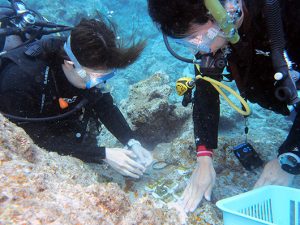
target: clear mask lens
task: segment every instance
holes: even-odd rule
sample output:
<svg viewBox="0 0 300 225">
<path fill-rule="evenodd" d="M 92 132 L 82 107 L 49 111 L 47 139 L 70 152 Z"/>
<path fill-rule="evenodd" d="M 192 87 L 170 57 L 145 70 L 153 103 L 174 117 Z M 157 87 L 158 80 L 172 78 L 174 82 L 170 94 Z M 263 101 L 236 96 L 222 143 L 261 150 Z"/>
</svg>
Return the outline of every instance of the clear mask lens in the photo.
<svg viewBox="0 0 300 225">
<path fill-rule="evenodd" d="M 193 52 L 195 55 L 197 52 L 206 53 L 210 53 L 211 51 L 211 47 L 213 43 L 218 36 L 224 38 L 225 34 L 221 31 L 219 27 L 215 25 L 207 30 L 207 32 L 203 33 L 195 34 L 183 39 L 175 39 L 175 42 L 186 47 L 190 48 Z"/>
<path fill-rule="evenodd" d="M 97 72 L 86 73 L 88 74 L 87 78 L 89 79 L 85 80 L 87 90 L 88 89 L 89 89 L 103 83 L 107 80 L 111 78 L 115 75 L 115 70 L 111 70 L 113 71 L 106 72 L 106 74 L 102 72 L 103 73 Z"/>
<path fill-rule="evenodd" d="M 86 71 L 82 68 L 79 69 L 75 67 L 75 70 L 79 76 L 83 79 L 87 77 L 87 75 Z"/>
</svg>

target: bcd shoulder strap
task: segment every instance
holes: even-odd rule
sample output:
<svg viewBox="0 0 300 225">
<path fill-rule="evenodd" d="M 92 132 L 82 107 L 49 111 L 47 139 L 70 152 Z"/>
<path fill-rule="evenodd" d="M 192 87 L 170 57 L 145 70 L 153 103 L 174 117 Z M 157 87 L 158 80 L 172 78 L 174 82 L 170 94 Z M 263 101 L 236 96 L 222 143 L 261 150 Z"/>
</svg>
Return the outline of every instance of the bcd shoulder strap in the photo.
<svg viewBox="0 0 300 225">
<path fill-rule="evenodd" d="M 43 52 L 42 46 L 40 41 L 35 41 L 37 42 L 32 43 L 29 45 L 23 46 L 19 48 L 13 49 L 9 51 L 1 57 L 2 60 L 8 62 L 10 61 L 14 63 L 19 66 L 20 70 L 24 72 L 24 76 L 28 77 L 28 76 L 32 77 L 33 74 L 38 77 L 42 75 L 47 65 L 47 63 L 39 58 Z M 6 64 L 2 65 L 0 66 L 6 66 L 4 65 Z M 4 60 L 5 59 L 9 59 L 8 60 Z"/>
</svg>

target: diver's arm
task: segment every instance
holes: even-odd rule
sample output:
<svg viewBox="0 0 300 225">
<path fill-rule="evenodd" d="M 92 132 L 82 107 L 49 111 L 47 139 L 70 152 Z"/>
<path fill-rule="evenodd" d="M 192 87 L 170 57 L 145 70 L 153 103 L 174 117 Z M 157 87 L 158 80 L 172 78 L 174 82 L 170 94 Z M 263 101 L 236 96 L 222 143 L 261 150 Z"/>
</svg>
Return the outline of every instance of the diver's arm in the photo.
<svg viewBox="0 0 300 225">
<path fill-rule="evenodd" d="M 102 160 L 106 158 L 106 148 L 104 147 L 99 147 L 95 145 L 94 146 L 90 145 L 87 145 L 81 144 L 77 146 L 75 146 L 73 147 L 70 153 L 65 153 L 68 155 L 70 155 L 79 159 L 87 163 L 100 163 L 104 162 Z"/>
<path fill-rule="evenodd" d="M 116 105 L 114 105 L 112 96 L 108 93 L 104 93 L 102 98 L 101 98 L 96 102 L 94 107 L 98 117 L 105 126 L 122 144 L 126 145 L 130 139 L 132 139 L 134 136 L 133 132 L 130 128 L 127 122 L 122 114 Z"/>
<path fill-rule="evenodd" d="M 197 80 L 196 90 L 194 96 L 193 118 L 194 126 L 194 131 L 196 146 L 204 146 L 209 149 L 217 148 L 218 132 L 218 127 L 220 112 L 220 107 L 219 94 L 211 84 L 203 80 Z"/>
<path fill-rule="evenodd" d="M 213 187 L 215 183 L 216 173 L 213 166 L 212 155 L 212 149 L 217 147 L 218 126 L 219 118 L 219 97 L 217 92 L 210 83 L 198 79 L 194 99 L 193 116 L 195 140 L 197 148 L 197 164 L 194 170 L 187 186 L 182 196 L 182 206 L 186 212 L 193 212 L 204 197 L 206 200 L 210 201 Z"/>
<path fill-rule="evenodd" d="M 143 173 L 146 169 L 147 166 L 151 164 L 152 160 L 152 155 L 145 149 L 139 144 L 134 144 L 130 147 L 131 151 L 123 148 L 105 148 L 105 157 L 104 161 L 108 163 L 111 167 L 121 174 L 125 176 L 129 176 L 134 178 L 138 178 L 143 175 Z M 117 106 L 114 105 L 112 96 L 108 93 L 104 93 L 103 96 L 97 98 L 92 105 L 97 116 L 105 126 L 123 145 L 129 144 L 129 140 L 133 138 L 133 133 L 121 112 L 120 111 Z"/>
<path fill-rule="evenodd" d="M 114 105 L 112 96 L 108 93 L 104 93 L 102 98 L 96 101 L 95 109 L 98 116 L 101 121 L 105 126 L 122 144 L 127 146 L 136 156 L 135 161 L 137 161 L 146 167 L 152 163 L 153 159 L 152 154 L 146 149 L 136 140 L 133 139 L 134 135 L 127 122 L 117 106 Z"/>
<path fill-rule="evenodd" d="M 279 155 L 285 153 L 293 151 L 296 148 L 298 148 L 300 152 L 300 103 L 298 103 L 298 104 L 295 110 L 296 110 L 297 114 L 294 121 L 290 131 L 286 139 L 282 145 L 280 146 L 279 151 L 278 150 Z"/>
<path fill-rule="evenodd" d="M 290 171 L 284 170 L 281 166 L 278 159 L 276 158 L 266 164 L 262 173 L 255 185 L 254 188 L 256 188 L 267 185 L 276 185 L 287 186 L 291 185 L 294 179 L 295 175 L 299 173 L 299 162 L 291 167 L 295 168 L 288 168 L 294 170 L 291 174 Z M 298 104 L 297 109 L 297 114 L 292 127 L 289 134 L 284 142 L 280 147 L 278 156 L 279 156 L 285 153 L 293 152 L 293 154 L 300 156 L 300 112 L 299 114 L 300 108 L 300 104 Z"/>
<path fill-rule="evenodd" d="M 52 141 L 55 143 L 49 143 L 50 139 L 48 143 L 50 146 L 51 144 L 51 148 L 45 148 L 49 151 L 54 151 L 62 155 L 68 155 L 79 159 L 86 163 L 103 163 L 103 161 L 106 157 L 106 148 L 102 146 L 103 147 L 98 147 L 96 143 L 89 143 L 85 144 L 79 143 L 75 143 L 70 140 L 66 137 L 66 141 L 69 141 L 69 143 L 64 143 L 58 142 L 56 139 Z M 53 137 L 56 138 L 58 137 Z"/>
</svg>

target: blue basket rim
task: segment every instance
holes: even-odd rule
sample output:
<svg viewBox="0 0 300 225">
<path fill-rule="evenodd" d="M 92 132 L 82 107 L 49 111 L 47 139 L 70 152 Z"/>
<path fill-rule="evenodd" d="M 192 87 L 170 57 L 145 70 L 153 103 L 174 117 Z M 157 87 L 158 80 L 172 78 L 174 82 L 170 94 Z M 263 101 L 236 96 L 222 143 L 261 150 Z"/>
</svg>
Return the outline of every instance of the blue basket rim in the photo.
<svg viewBox="0 0 300 225">
<path fill-rule="evenodd" d="M 252 195 L 258 192 L 261 192 L 267 189 L 270 190 L 270 189 L 275 190 L 290 190 L 300 192 L 300 189 L 290 187 L 275 185 L 268 185 L 266 186 L 265 186 L 255 189 L 230 197 L 217 201 L 216 204 L 217 207 L 224 212 L 229 213 L 246 218 L 255 221 L 269 225 L 274 225 L 274 223 L 272 223 L 253 217 L 252 217 L 224 207 L 224 204 L 231 202 L 242 197 L 246 197 L 250 195 Z"/>
<path fill-rule="evenodd" d="M 234 215 L 242 217 L 248 219 L 252 221 L 257 221 L 255 222 L 263 223 L 265 225 L 276 225 L 276 224 L 265 221 L 264 220 L 253 217 L 237 212 L 230 210 L 226 210 L 228 211 L 224 211 L 224 212 L 233 214 Z"/>
<path fill-rule="evenodd" d="M 264 191 L 264 189 L 266 189 L 271 190 L 269 189 L 275 190 L 280 189 L 278 190 L 283 190 L 283 189 L 287 190 L 298 191 L 300 192 L 300 189 L 290 187 L 275 185 L 268 185 L 266 186 L 261 187 L 242 193 L 241 193 L 237 195 L 222 199 L 218 201 L 217 201 L 216 205 L 220 208 L 219 206 L 221 206 L 225 203 L 233 201 L 242 197 L 246 197 L 250 195 L 252 195 L 258 192 Z"/>
</svg>

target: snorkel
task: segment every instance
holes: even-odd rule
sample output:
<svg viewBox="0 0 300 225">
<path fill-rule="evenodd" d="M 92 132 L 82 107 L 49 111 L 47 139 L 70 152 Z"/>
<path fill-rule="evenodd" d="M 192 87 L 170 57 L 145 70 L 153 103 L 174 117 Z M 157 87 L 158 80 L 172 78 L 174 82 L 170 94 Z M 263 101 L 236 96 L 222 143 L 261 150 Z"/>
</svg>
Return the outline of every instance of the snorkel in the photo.
<svg viewBox="0 0 300 225">
<path fill-rule="evenodd" d="M 235 24 L 237 21 L 239 15 L 235 12 L 232 14 L 223 7 L 219 0 L 204 0 L 204 3 L 207 9 L 211 14 L 219 26 L 225 34 L 227 39 L 230 43 L 235 44 L 239 41 L 240 38 L 236 27 Z"/>
</svg>

